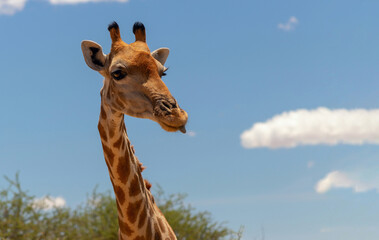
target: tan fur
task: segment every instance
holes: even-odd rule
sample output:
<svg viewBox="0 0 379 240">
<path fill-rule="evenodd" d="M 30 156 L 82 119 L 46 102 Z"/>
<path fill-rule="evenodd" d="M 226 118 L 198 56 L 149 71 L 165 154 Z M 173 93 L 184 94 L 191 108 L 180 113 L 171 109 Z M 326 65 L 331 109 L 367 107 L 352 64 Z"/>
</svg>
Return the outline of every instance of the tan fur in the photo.
<svg viewBox="0 0 379 240">
<path fill-rule="evenodd" d="M 146 43 L 138 41 L 128 45 L 120 39 L 116 42 L 112 43 L 111 53 L 107 57 L 107 61 L 104 69 L 100 72 L 105 78 L 105 82 L 103 90 L 108 92 L 105 96 L 112 107 L 117 110 L 131 116 L 141 118 L 147 118 L 157 122 L 167 131 L 176 131 L 186 124 L 188 116 L 186 112 L 178 107 L 172 110 L 171 114 L 167 115 L 161 114 L 157 111 L 156 103 L 160 100 L 172 103 L 177 103 L 161 78 L 164 68 L 162 65 L 157 64 L 157 61 L 151 56 L 150 51 Z M 118 69 L 127 72 L 127 76 L 123 79 L 119 81 L 112 81 L 111 72 Z"/>
<path fill-rule="evenodd" d="M 122 41 L 118 27 L 109 29 L 112 42 L 111 51 L 105 58 L 105 62 L 98 64 L 92 48 L 102 49 L 96 43 L 87 41 L 82 44 L 83 53 L 85 54 L 86 62 L 91 68 L 99 71 L 105 78 L 103 87 L 101 91 L 101 107 L 98 127 L 103 147 L 104 155 L 109 172 L 111 182 L 115 193 L 118 212 L 119 230 L 119 239 L 151 240 L 155 239 L 176 240 L 174 233 L 163 215 L 156 205 L 150 191 L 151 185 L 148 181 L 143 179 L 141 173 L 145 168 L 135 155 L 134 147 L 130 143 L 124 123 L 124 114 L 141 118 L 147 118 L 157 122 L 167 131 L 175 131 L 184 129 L 188 117 L 186 112 L 180 108 L 161 78 L 165 67 L 152 56 L 146 42 L 145 32 L 140 29 L 136 31 L 136 42 L 129 44 Z M 112 75 L 119 72 L 126 73 L 125 77 L 118 80 Z"/>
</svg>

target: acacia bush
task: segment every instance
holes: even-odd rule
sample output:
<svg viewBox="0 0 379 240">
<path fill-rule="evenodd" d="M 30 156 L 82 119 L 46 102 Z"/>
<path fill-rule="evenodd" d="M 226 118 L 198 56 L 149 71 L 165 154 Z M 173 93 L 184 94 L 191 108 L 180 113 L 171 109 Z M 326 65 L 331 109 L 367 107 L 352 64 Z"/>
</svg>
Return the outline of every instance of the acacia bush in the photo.
<svg viewBox="0 0 379 240">
<path fill-rule="evenodd" d="M 94 240 L 117 240 L 118 225 L 117 218 L 117 210 L 114 197 L 111 192 L 98 193 L 95 189 L 87 198 L 85 203 L 75 208 L 54 206 L 48 210 L 42 207 L 38 207 L 35 203 L 37 199 L 21 188 L 18 175 L 17 173 L 15 179 L 5 178 L 10 185 L 4 189 L 0 190 L 0 240 Z M 237 233 L 226 227 L 224 223 L 220 223 L 213 221 L 209 212 L 205 212 L 197 211 L 189 205 L 184 203 L 185 195 L 179 194 L 165 195 L 159 187 L 155 197 L 159 207 L 176 233 L 178 240 L 212 240 L 241 239 L 241 230 Z"/>
</svg>

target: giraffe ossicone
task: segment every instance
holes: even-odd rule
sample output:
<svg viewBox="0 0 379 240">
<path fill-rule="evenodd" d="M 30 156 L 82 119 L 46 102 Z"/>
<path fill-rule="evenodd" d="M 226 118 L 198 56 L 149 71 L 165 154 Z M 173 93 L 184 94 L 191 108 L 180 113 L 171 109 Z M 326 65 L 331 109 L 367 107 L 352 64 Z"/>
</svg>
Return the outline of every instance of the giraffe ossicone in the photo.
<svg viewBox="0 0 379 240">
<path fill-rule="evenodd" d="M 143 179 L 141 173 L 144 168 L 135 155 L 134 150 L 128 138 L 124 122 L 124 114 L 134 117 L 151 119 L 159 124 L 164 130 L 173 132 L 178 131 L 185 133 L 185 127 L 188 117 L 187 113 L 180 107 L 162 80 L 167 69 L 164 65 L 169 54 L 169 48 L 160 48 L 151 53 L 146 42 L 146 34 L 144 25 L 137 21 L 132 28 L 136 39 L 133 43 L 127 44 L 122 40 L 118 23 L 112 22 L 108 28 L 112 42 L 110 54 L 104 54 L 101 46 L 93 41 L 84 40 L 81 45 L 85 61 L 89 67 L 98 72 L 104 77 L 104 83 L 101 92 L 101 105 L 98 129 L 100 134 L 104 155 L 115 194 L 118 212 L 119 230 L 119 239 L 148 240 L 156 239 L 169 240 L 176 240 L 176 236 L 165 218 L 154 202 L 154 198 L 149 190 L 151 186 L 149 182 Z"/>
</svg>

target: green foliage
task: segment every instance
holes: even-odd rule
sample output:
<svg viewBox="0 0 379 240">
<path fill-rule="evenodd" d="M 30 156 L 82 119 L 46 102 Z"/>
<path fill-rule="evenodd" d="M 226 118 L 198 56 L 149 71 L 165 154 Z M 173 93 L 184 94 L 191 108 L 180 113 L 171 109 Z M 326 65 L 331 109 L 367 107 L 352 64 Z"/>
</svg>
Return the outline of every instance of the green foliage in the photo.
<svg viewBox="0 0 379 240">
<path fill-rule="evenodd" d="M 95 188 L 91 195 L 87 197 L 87 201 L 83 204 L 74 209 L 66 207 L 54 207 L 48 210 L 41 207 L 36 206 L 36 198 L 22 190 L 17 173 L 14 181 L 6 177 L 9 184 L 7 188 L 0 191 L 0 240 L 93 240 L 117 240 L 118 225 L 117 216 L 117 211 L 115 200 L 110 192 L 98 193 Z M 213 240 L 234 239 L 236 240 L 241 238 L 241 231 L 235 233 L 221 223 L 212 221 L 210 212 L 196 212 L 194 208 L 184 203 L 185 195 L 180 194 L 176 194 L 168 196 L 164 195 L 163 191 L 159 188 L 156 199 L 159 206 L 177 235 L 178 240 Z"/>
<path fill-rule="evenodd" d="M 68 236 L 68 239 L 99 240 L 111 240 L 118 239 L 118 223 L 117 210 L 114 197 L 113 199 L 110 192 L 102 193 L 98 193 L 95 188 L 90 197 L 87 197 L 86 203 L 73 211 L 73 216 L 71 220 L 71 229 L 75 229 L 75 235 Z"/>
<path fill-rule="evenodd" d="M 179 240 L 196 240 L 203 239 L 209 240 L 232 239 L 240 239 L 239 233 L 235 233 L 230 229 L 224 226 L 224 223 L 213 222 L 210 213 L 206 211 L 202 212 L 196 212 L 194 208 L 184 203 L 185 194 L 173 194 L 166 197 L 160 187 L 158 187 L 159 189 L 157 193 L 157 204 L 174 230 L 178 239 Z"/>
<path fill-rule="evenodd" d="M 8 178 L 5 179 L 9 182 L 9 187 L 0 192 L 0 239 L 7 239 L 11 240 L 16 239 L 53 239 L 52 236 L 55 236 L 55 239 L 59 238 L 61 227 L 69 217 L 69 210 L 65 208 L 55 209 L 50 212 L 43 211 L 42 209 L 33 207 L 34 197 L 29 195 L 24 191 L 21 188 L 19 181 L 18 173 L 14 181 Z M 53 235 L 51 229 L 55 230 Z"/>
</svg>

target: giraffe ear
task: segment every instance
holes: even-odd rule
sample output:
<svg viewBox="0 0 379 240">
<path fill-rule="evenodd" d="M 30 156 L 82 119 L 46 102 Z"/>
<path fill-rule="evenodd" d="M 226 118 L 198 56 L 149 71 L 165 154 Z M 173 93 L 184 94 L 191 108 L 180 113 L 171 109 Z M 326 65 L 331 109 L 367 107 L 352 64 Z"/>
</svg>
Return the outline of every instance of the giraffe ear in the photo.
<svg viewBox="0 0 379 240">
<path fill-rule="evenodd" d="M 169 49 L 167 48 L 160 48 L 156 50 L 151 53 L 152 56 L 163 65 L 164 65 L 166 61 L 169 54 Z"/>
<path fill-rule="evenodd" d="M 106 55 L 103 53 L 102 48 L 100 45 L 95 42 L 87 40 L 83 40 L 81 44 L 81 47 L 86 64 L 92 69 L 96 71 L 100 71 L 104 68 Z"/>
</svg>

